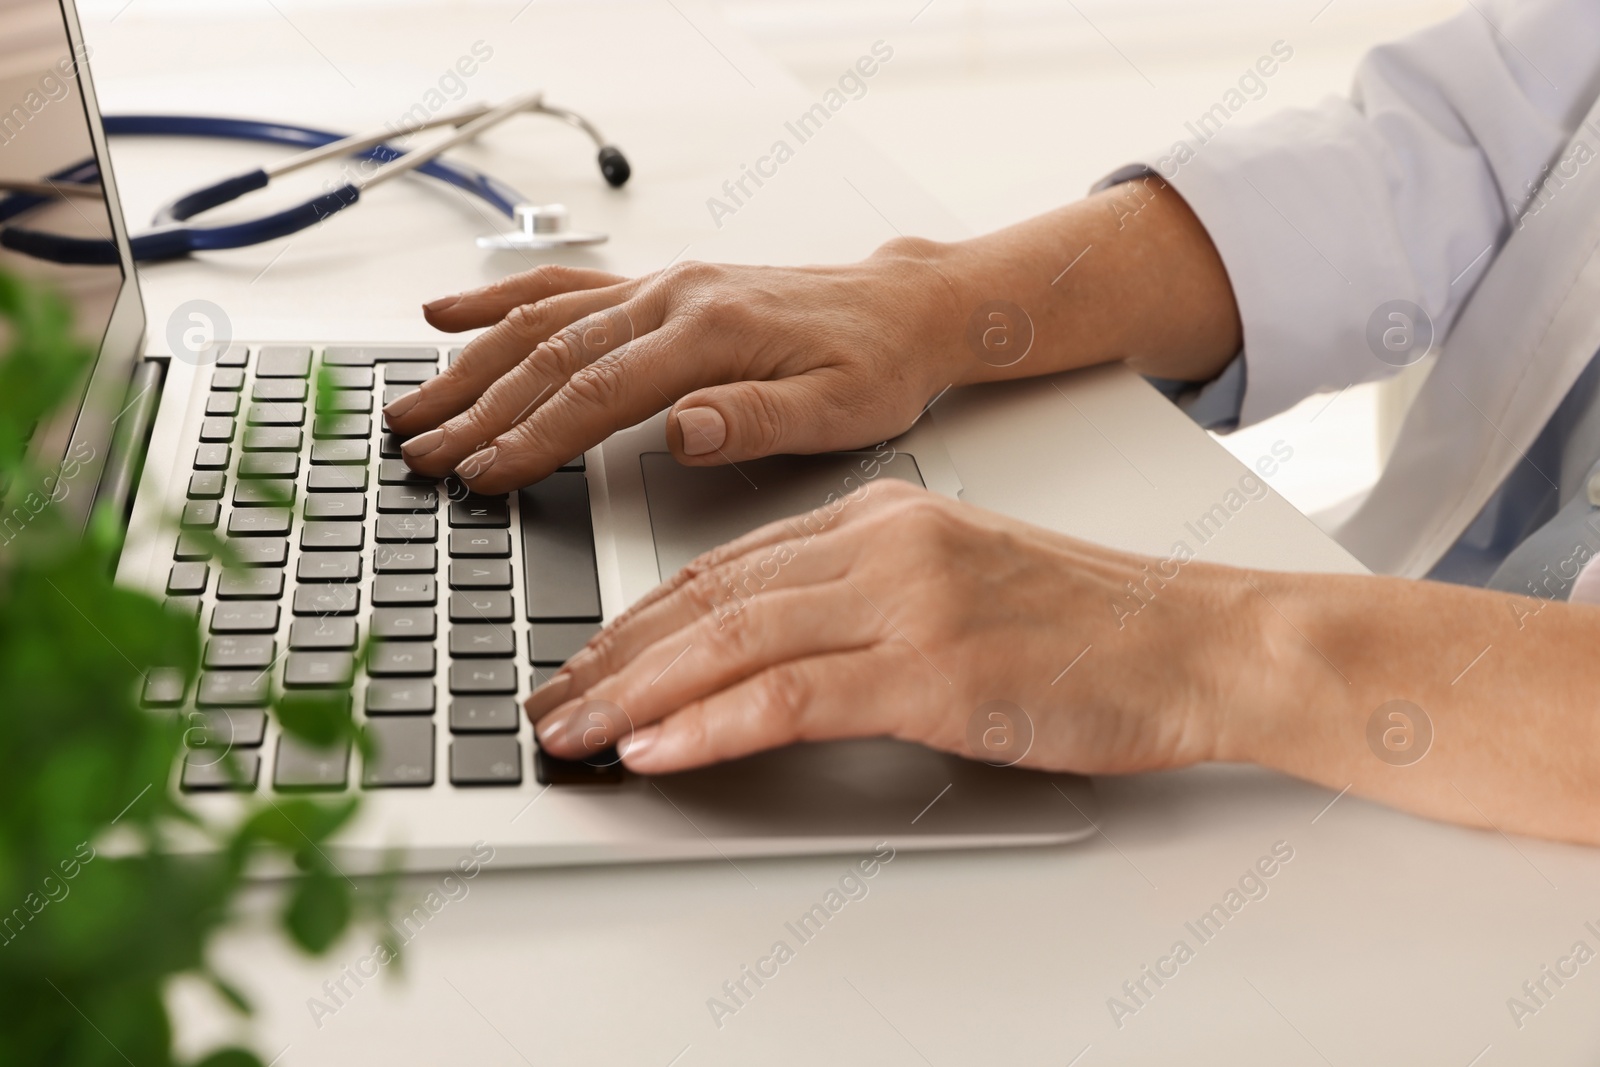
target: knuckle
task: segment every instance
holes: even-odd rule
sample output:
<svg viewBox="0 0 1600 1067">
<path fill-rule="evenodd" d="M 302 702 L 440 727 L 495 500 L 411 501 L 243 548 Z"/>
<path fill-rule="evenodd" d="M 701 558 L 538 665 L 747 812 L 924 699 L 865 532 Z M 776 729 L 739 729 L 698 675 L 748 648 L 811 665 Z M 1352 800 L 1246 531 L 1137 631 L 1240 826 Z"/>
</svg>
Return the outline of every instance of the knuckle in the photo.
<svg viewBox="0 0 1600 1067">
<path fill-rule="evenodd" d="M 722 616 L 708 638 L 711 657 L 720 662 L 742 662 L 759 647 L 762 631 L 758 614 L 754 608 Z"/>
<path fill-rule="evenodd" d="M 661 272 L 660 280 L 668 286 L 675 289 L 698 287 L 712 281 L 721 274 L 720 268 L 706 262 L 695 260 L 689 260 L 672 265 Z"/>
<path fill-rule="evenodd" d="M 757 683 L 757 701 L 761 714 L 770 721 L 784 726 L 786 735 L 794 735 L 810 703 L 812 687 L 808 676 L 804 669 L 793 663 L 786 663 L 772 667 L 763 673 Z"/>
<path fill-rule="evenodd" d="M 534 338 L 541 338 L 548 332 L 551 316 L 551 301 L 541 300 L 536 302 L 521 304 L 514 308 L 505 316 L 503 323 L 506 330 L 518 338 L 531 343 L 535 343 Z"/>
<path fill-rule="evenodd" d="M 741 432 L 744 439 L 739 442 L 742 448 L 764 455 L 777 450 L 785 435 L 782 415 L 769 392 L 758 385 L 752 385 L 735 393 L 736 401 L 742 409 Z"/>
<path fill-rule="evenodd" d="M 575 401 L 587 405 L 604 406 L 622 390 L 622 378 L 625 370 L 620 359 L 603 357 L 580 368 L 572 374 L 565 387 Z"/>
</svg>

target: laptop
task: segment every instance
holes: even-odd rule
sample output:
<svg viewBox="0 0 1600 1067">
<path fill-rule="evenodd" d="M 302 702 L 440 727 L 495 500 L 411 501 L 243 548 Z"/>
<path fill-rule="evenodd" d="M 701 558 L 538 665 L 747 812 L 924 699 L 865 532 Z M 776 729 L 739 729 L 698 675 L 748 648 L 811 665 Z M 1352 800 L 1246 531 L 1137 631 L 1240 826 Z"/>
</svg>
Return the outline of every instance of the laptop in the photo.
<svg viewBox="0 0 1600 1067">
<path fill-rule="evenodd" d="M 1015 758 L 982 762 L 887 739 L 797 745 L 703 770 L 646 779 L 627 772 L 612 753 L 573 764 L 540 753 L 521 701 L 607 621 L 698 553 L 773 519 L 802 513 L 856 486 L 867 470 L 956 498 L 963 489 L 931 419 L 875 452 L 776 458 L 724 468 L 683 468 L 667 453 L 661 416 L 614 436 L 543 481 L 502 497 L 483 497 L 409 473 L 379 412 L 386 400 L 439 372 L 460 350 L 403 333 L 362 345 L 236 341 L 193 348 L 163 337 L 149 338 L 76 13 L 70 0 L 25 0 L 0 12 L 0 99 L 44 101 L 0 117 L 0 182 L 73 176 L 72 194 L 0 200 L 0 226 L 25 208 L 29 227 L 106 240 L 106 266 L 59 266 L 0 247 L 0 266 L 64 291 L 98 357 L 73 409 L 35 435 L 37 458 L 72 475 L 61 505 L 81 520 L 100 502 L 127 518 L 118 581 L 147 589 L 195 618 L 205 637 L 204 667 L 196 683 L 153 671 L 141 695 L 152 713 L 192 719 L 207 741 L 178 759 L 172 784 L 203 817 L 227 818 L 248 797 L 362 795 L 361 815 L 338 839 L 335 860 L 350 873 L 381 869 L 397 847 L 408 870 L 442 869 L 486 844 L 503 866 L 674 860 L 835 852 L 1060 844 L 1093 833 L 1088 780 L 1014 768 Z M 376 745 L 371 760 L 348 748 L 314 749 L 282 734 L 267 706 L 276 691 L 340 692 Z M 224 571 L 193 533 L 202 528 L 224 535 L 248 565 Z M 325 367 L 338 389 L 320 405 L 315 383 Z M 224 771 L 224 752 L 244 771 L 243 785 Z M 358 671 L 357 650 L 371 637 L 373 651 Z"/>
</svg>

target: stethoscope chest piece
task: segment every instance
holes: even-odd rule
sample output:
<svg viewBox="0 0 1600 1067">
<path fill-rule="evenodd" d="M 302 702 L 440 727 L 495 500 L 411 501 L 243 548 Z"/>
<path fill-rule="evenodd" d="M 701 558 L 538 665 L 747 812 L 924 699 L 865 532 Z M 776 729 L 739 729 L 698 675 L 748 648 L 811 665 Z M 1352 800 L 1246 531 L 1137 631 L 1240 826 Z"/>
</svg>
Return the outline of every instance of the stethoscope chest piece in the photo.
<svg viewBox="0 0 1600 1067">
<path fill-rule="evenodd" d="M 520 203 L 515 206 L 515 217 L 522 229 L 477 238 L 478 248 L 501 250 L 527 249 L 534 250 L 546 250 L 604 243 L 609 237 L 603 233 L 570 230 L 570 214 L 563 204 L 538 205 Z"/>
</svg>

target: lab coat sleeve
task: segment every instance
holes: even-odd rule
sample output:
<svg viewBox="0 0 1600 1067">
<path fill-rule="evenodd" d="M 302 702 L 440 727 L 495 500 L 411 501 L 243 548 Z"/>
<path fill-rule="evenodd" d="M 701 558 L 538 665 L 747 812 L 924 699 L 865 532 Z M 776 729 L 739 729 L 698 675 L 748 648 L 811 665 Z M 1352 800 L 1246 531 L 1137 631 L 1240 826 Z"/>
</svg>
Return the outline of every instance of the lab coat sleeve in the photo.
<svg viewBox="0 0 1600 1067">
<path fill-rule="evenodd" d="M 1575 165 L 1563 152 L 1600 90 L 1600 5 L 1591 0 L 1474 0 L 1459 15 L 1366 55 L 1348 98 L 1330 98 L 1314 108 L 1282 111 L 1252 123 L 1248 112 L 1270 100 L 1271 76 L 1245 78 L 1218 97 L 1218 104 L 1184 124 L 1188 137 L 1103 179 L 1097 189 L 1155 170 L 1184 197 L 1208 231 L 1225 265 L 1240 309 L 1246 365 L 1240 424 L 1259 421 L 1310 395 L 1393 374 L 1399 361 L 1379 359 L 1368 324 L 1387 320 L 1378 310 L 1396 299 L 1419 304 L 1442 339 L 1523 211 L 1538 208 L 1534 192 L 1550 166 Z M 1293 60 L 1293 43 L 1278 40 L 1254 71 L 1281 70 Z"/>
</svg>

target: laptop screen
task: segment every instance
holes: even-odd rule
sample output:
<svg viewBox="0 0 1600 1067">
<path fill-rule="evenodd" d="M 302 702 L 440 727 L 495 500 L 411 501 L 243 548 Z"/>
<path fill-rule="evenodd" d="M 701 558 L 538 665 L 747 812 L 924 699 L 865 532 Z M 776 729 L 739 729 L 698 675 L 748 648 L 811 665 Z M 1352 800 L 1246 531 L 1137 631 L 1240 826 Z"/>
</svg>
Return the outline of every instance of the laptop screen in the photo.
<svg viewBox="0 0 1600 1067">
<path fill-rule="evenodd" d="M 29 448 L 40 467 L 55 476 L 46 483 L 55 502 L 80 517 L 88 514 L 142 338 L 143 323 L 123 226 L 108 165 L 87 66 L 90 50 L 84 45 L 71 4 L 50 0 L 0 0 L 0 230 L 11 227 L 104 243 L 104 263 L 61 263 L 0 246 L 0 271 L 53 288 L 72 305 L 76 333 L 97 352 L 96 362 L 80 383 L 75 402 L 36 429 Z"/>
</svg>

